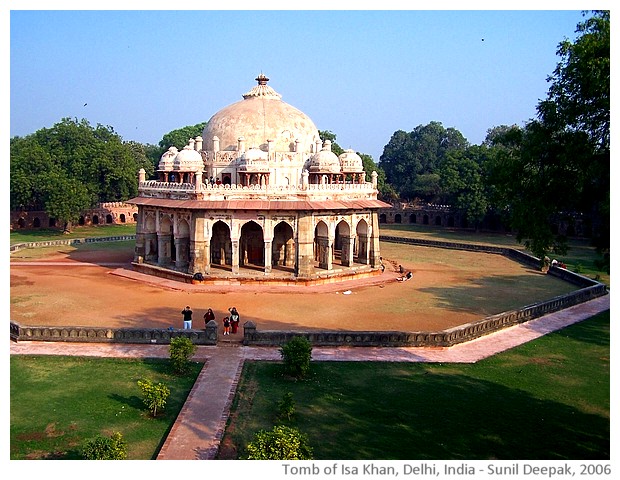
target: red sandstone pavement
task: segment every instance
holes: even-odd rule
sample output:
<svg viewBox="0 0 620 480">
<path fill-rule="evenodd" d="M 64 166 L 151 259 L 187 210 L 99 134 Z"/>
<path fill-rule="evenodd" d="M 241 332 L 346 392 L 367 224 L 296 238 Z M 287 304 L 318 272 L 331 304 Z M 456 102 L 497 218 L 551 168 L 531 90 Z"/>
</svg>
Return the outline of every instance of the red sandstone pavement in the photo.
<svg viewBox="0 0 620 480">
<path fill-rule="evenodd" d="M 274 347 L 249 347 L 227 341 L 215 346 L 198 346 L 194 360 L 205 360 L 205 365 L 160 452 L 158 458 L 172 460 L 213 459 L 217 453 L 226 423 L 231 403 L 244 360 L 280 360 L 279 349 Z M 610 309 L 610 294 L 588 302 L 488 335 L 472 341 L 447 348 L 409 347 L 388 348 L 384 347 L 313 347 L 312 356 L 313 361 L 373 361 L 455 363 L 473 363 L 588 318 L 600 312 Z M 165 358 L 169 356 L 168 345 L 113 344 L 92 344 L 53 342 L 20 342 L 10 342 L 10 354 L 68 355 L 127 357 L 156 357 Z"/>
</svg>

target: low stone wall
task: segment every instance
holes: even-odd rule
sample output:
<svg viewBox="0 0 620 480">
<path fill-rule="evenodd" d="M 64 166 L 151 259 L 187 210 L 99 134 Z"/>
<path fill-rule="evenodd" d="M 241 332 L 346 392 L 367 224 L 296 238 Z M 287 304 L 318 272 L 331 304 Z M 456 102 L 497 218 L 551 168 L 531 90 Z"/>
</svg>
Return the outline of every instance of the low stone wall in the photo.
<svg viewBox="0 0 620 480">
<path fill-rule="evenodd" d="M 480 320 L 438 332 L 363 331 L 299 331 L 295 332 L 277 331 L 259 331 L 254 323 L 248 321 L 244 326 L 243 345 L 264 346 L 280 346 L 296 336 L 301 336 L 309 340 L 313 346 L 407 347 L 447 347 L 472 340 L 508 327 L 516 325 L 593 299 L 608 293 L 605 284 L 597 284 L 532 305 L 486 317 Z"/>
<path fill-rule="evenodd" d="M 108 343 L 169 344 L 172 338 L 181 337 L 188 337 L 195 345 L 216 345 L 218 338 L 218 328 L 216 323 L 208 324 L 206 329 L 202 330 L 194 329 L 185 330 L 181 329 L 122 328 L 89 327 L 83 326 L 63 327 L 22 326 L 12 321 L 10 327 L 11 341 L 44 341 L 67 342 Z"/>
<path fill-rule="evenodd" d="M 124 241 L 135 240 L 136 234 L 126 235 L 104 237 L 91 237 L 56 240 L 33 242 L 28 242 L 16 244 L 10 246 L 10 251 L 13 252 L 27 248 L 36 248 L 67 245 L 76 245 L 84 243 L 96 243 L 120 241 Z"/>
</svg>

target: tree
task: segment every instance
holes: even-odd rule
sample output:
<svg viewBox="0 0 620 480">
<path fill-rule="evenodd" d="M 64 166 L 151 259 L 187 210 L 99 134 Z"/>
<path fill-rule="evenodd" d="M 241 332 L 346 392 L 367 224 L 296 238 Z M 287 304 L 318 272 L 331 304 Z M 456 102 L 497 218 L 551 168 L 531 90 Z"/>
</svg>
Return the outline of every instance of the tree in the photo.
<svg viewBox="0 0 620 480">
<path fill-rule="evenodd" d="M 472 224 L 477 228 L 479 223 L 483 220 L 489 210 L 489 201 L 483 167 L 486 156 L 486 148 L 481 146 L 471 146 L 464 150 L 454 150 L 446 153 L 446 157 L 439 170 L 440 182 L 443 202 L 449 204 L 455 210 L 463 213 L 468 222 Z"/>
<path fill-rule="evenodd" d="M 149 379 L 144 379 L 136 381 L 141 390 L 143 395 L 143 403 L 151 413 L 153 417 L 156 417 L 158 411 L 164 408 L 166 404 L 168 396 L 170 395 L 170 390 L 166 385 L 160 382 L 156 384 Z"/>
<path fill-rule="evenodd" d="M 179 374 L 183 374 L 187 372 L 190 364 L 189 359 L 195 354 L 196 347 L 188 337 L 176 337 L 171 339 L 169 350 L 171 362 L 175 373 Z"/>
<path fill-rule="evenodd" d="M 560 43 L 557 52 L 562 58 L 548 80 L 551 84 L 547 98 L 537 105 L 537 119 L 530 121 L 521 132 L 513 128 L 493 132 L 488 142 L 493 145 L 492 176 L 496 189 L 495 193 L 501 200 L 520 241 L 536 255 L 542 258 L 550 252 L 561 254 L 566 251 L 566 239 L 553 230 L 552 225 L 556 219 L 573 211 L 588 213 L 593 220 L 593 234 L 595 243 L 601 252 L 609 252 L 609 215 L 610 179 L 609 120 L 610 116 L 609 99 L 610 78 L 609 69 L 609 12 L 594 12 L 592 17 L 577 25 L 578 38 L 573 42 L 566 40 Z"/>
<path fill-rule="evenodd" d="M 309 371 L 310 367 L 312 344 L 305 338 L 300 336 L 296 336 L 284 344 L 280 349 L 281 357 L 282 357 L 285 369 L 289 373 L 297 377 L 302 377 Z"/>
<path fill-rule="evenodd" d="M 126 459 L 127 455 L 126 450 L 127 445 L 120 432 L 115 432 L 109 436 L 98 435 L 94 438 L 87 441 L 82 448 L 81 452 L 83 457 L 88 460 L 121 460 Z"/>
<path fill-rule="evenodd" d="M 384 148 L 379 164 L 385 172 L 387 180 L 401 197 L 412 199 L 421 198 L 427 201 L 435 201 L 441 194 L 439 169 L 448 151 L 463 149 L 468 146 L 468 142 L 459 131 L 453 128 L 445 129 L 440 122 L 432 122 L 427 125 L 416 127 L 413 131 L 408 133 L 402 130 L 395 131 L 389 142 Z"/>
<path fill-rule="evenodd" d="M 547 100 L 539 104 L 538 111 L 541 122 L 552 126 L 555 131 L 576 134 L 577 138 L 570 137 L 572 141 L 567 147 L 586 138 L 591 150 L 580 157 L 573 155 L 574 167 L 579 173 L 578 180 L 581 184 L 582 192 L 580 200 L 582 210 L 589 213 L 593 219 L 593 240 L 599 251 L 608 257 L 610 245 L 610 11 L 594 11 L 589 18 L 578 24 L 576 31 L 579 35 L 575 41 L 564 40 L 559 44 L 557 53 L 561 58 L 553 73 L 547 80 L 551 83 Z"/>
<path fill-rule="evenodd" d="M 10 185 L 12 209 L 42 209 L 52 217 L 64 223 L 66 229 L 70 229 L 72 224 L 83 210 L 94 207 L 98 202 L 127 200 L 137 194 L 137 173 L 141 167 L 152 173 L 152 165 L 135 142 L 124 142 L 111 128 L 99 125 L 92 127 L 85 118 L 80 121 L 66 118 L 50 128 L 45 128 L 25 137 L 13 137 L 10 142 L 11 150 L 10 154 L 11 170 Z"/>
<path fill-rule="evenodd" d="M 276 426 L 270 431 L 266 431 L 262 430 L 255 434 L 253 441 L 247 445 L 248 456 L 247 460 L 311 460 L 313 454 L 312 449 L 308 444 L 307 437 L 294 428 L 285 426 Z"/>
</svg>

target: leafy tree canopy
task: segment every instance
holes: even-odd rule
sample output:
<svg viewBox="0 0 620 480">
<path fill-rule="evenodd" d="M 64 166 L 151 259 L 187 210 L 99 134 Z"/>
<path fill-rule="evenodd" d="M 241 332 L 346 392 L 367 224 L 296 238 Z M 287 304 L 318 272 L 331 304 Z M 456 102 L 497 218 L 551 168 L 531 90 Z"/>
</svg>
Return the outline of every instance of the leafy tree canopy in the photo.
<svg viewBox="0 0 620 480">
<path fill-rule="evenodd" d="M 439 169 L 449 151 L 465 149 L 469 145 L 467 141 L 459 131 L 453 128 L 444 128 L 440 122 L 432 122 L 427 125 L 420 125 L 410 132 L 400 130 L 395 132 L 381 154 L 379 166 L 386 172 L 386 179 L 400 196 L 408 199 L 421 198 L 430 201 L 436 200 L 440 193 L 440 182 Z"/>
<path fill-rule="evenodd" d="M 11 209 L 38 209 L 46 211 L 50 216 L 64 222 L 67 229 L 78 219 L 81 212 L 101 202 L 126 200 L 137 194 L 137 172 L 142 167 L 150 174 L 153 168 L 140 144 L 133 142 L 126 142 L 109 127 L 99 125 L 92 127 L 87 120 L 65 118 L 50 128 L 45 128 L 25 137 L 15 137 L 11 139 L 10 164 L 11 168 L 10 195 Z"/>
<path fill-rule="evenodd" d="M 552 226 L 556 220 L 563 217 L 570 221 L 570 213 L 576 211 L 587 213 L 592 220 L 592 231 L 598 247 L 602 252 L 609 251 L 609 197 L 610 193 L 609 106 L 610 75 L 609 70 L 609 12 L 598 11 L 577 26 L 578 38 L 573 42 L 566 40 L 559 44 L 557 53 L 562 57 L 553 73 L 548 79 L 551 83 L 547 98 L 537 105 L 538 118 L 528 123 L 523 130 L 511 127 L 490 131 L 485 143 L 492 147 L 491 177 L 496 187 L 497 197 L 509 214 L 512 226 L 517 232 L 517 236 L 535 255 L 542 257 L 551 252 L 566 252 L 566 240 L 552 230 Z"/>
</svg>

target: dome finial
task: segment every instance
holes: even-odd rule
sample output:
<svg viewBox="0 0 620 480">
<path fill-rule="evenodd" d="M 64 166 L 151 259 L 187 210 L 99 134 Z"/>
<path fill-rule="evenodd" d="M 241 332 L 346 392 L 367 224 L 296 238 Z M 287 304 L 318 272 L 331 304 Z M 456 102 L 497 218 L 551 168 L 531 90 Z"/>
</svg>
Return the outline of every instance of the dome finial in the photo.
<svg viewBox="0 0 620 480">
<path fill-rule="evenodd" d="M 269 80 L 269 78 L 267 77 L 261 72 L 255 80 L 258 82 L 258 85 L 266 85 Z"/>
</svg>

